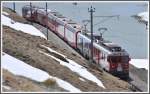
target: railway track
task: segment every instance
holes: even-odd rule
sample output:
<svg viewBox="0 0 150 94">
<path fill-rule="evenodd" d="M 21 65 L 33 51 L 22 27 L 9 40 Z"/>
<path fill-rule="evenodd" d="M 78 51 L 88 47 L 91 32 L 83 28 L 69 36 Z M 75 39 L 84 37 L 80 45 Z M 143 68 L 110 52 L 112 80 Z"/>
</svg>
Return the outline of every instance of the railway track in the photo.
<svg viewBox="0 0 150 94">
<path fill-rule="evenodd" d="M 129 82 L 131 86 L 130 85 L 130 89 L 136 92 L 143 92 L 143 90 L 142 90 L 137 86 L 134 84 Z"/>
<path fill-rule="evenodd" d="M 126 81 L 130 84 L 130 89 L 136 92 L 147 92 L 148 90 L 148 88 L 146 82 L 142 81 L 138 76 L 135 76 L 137 75 L 130 72 L 129 79 L 125 80 Z"/>
</svg>

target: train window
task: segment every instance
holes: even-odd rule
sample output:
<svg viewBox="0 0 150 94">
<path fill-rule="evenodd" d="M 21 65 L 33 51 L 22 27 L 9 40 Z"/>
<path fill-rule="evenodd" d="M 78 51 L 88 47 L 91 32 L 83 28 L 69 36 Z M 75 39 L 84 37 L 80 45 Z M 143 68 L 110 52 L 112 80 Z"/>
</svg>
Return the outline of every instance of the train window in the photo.
<svg viewBox="0 0 150 94">
<path fill-rule="evenodd" d="M 112 63 L 116 63 L 121 62 L 122 58 L 119 56 L 111 56 L 110 59 Z"/>
<path fill-rule="evenodd" d="M 105 55 L 105 53 L 103 58 L 105 59 L 106 58 Z"/>
<path fill-rule="evenodd" d="M 111 50 L 114 51 L 121 51 L 121 47 L 112 47 Z"/>
<path fill-rule="evenodd" d="M 98 55 L 98 50 L 96 48 L 96 55 Z"/>
<path fill-rule="evenodd" d="M 116 57 L 111 57 L 110 59 L 112 63 L 116 63 L 117 61 Z"/>
<path fill-rule="evenodd" d="M 102 53 L 101 55 L 101 59 L 105 59 L 105 54 Z"/>
<path fill-rule="evenodd" d="M 103 59 L 103 53 L 101 53 L 101 59 Z"/>
<path fill-rule="evenodd" d="M 95 48 L 93 48 L 93 52 L 95 55 Z"/>
<path fill-rule="evenodd" d="M 97 49 L 95 49 L 95 53 L 97 56 Z"/>
<path fill-rule="evenodd" d="M 130 58 L 127 56 L 122 56 L 121 61 L 124 63 L 128 63 L 128 62 Z"/>
</svg>

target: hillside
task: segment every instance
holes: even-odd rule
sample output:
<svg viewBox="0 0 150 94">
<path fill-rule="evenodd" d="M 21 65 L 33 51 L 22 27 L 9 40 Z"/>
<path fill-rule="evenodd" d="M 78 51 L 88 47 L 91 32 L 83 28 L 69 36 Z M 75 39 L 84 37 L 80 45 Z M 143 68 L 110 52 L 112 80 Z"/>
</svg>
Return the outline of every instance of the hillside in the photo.
<svg viewBox="0 0 150 94">
<path fill-rule="evenodd" d="M 60 39 L 54 34 L 51 31 L 49 34 L 49 39 L 48 41 L 45 39 L 41 37 L 29 34 L 30 33 L 25 33 L 5 25 L 4 24 L 2 28 L 3 37 L 2 35 L 3 52 L 8 54 L 18 59 L 31 66 L 39 69 L 48 73 L 49 75 L 60 78 L 60 79 L 69 83 L 73 86 L 79 89 L 83 92 L 92 92 L 90 91 L 99 92 L 110 92 L 114 91 L 120 92 L 118 91 L 124 92 L 131 91 L 129 87 L 131 86 L 126 82 L 107 73 L 103 71 L 98 70 L 97 68 L 93 68 L 88 65 L 88 61 L 81 56 L 81 55 L 76 52 Z M 39 91 L 50 92 L 57 91 L 55 92 L 68 91 L 63 88 L 58 85 L 60 84 L 50 84 L 50 86 L 30 79 L 28 78 L 13 74 L 7 70 L 3 69 L 2 73 L 3 75 L 3 81 L 2 85 L 7 86 L 11 88 L 10 90 L 3 87 L 3 91 Z M 4 8 L 3 12 L 4 11 L 10 15 L 4 15 L 14 20 L 15 21 L 14 23 L 18 22 L 23 23 L 30 23 L 23 18 L 21 17 L 17 14 L 12 12 L 11 10 Z M 68 60 L 73 60 L 72 67 L 73 68 L 80 65 L 79 69 L 85 68 L 87 70 L 86 73 L 90 73 L 94 75 L 87 78 L 81 73 L 78 73 L 77 69 L 72 70 L 69 65 L 70 61 Z M 97 83 L 93 81 L 89 78 L 92 77 L 97 77 L 96 81 L 101 81 L 105 88 L 104 88 Z M 37 27 L 36 28 L 40 27 L 40 29 L 43 27 L 37 24 L 33 25 Z M 63 61 L 67 64 L 61 64 L 62 62 L 60 61 Z M 50 48 L 51 50 L 50 52 L 46 47 Z M 43 54 L 47 52 L 47 55 Z M 32 87 L 33 88 L 28 88 L 28 87 Z M 31 32 L 33 31 L 29 31 L 27 32 Z M 68 62 L 69 64 L 66 63 Z"/>
</svg>

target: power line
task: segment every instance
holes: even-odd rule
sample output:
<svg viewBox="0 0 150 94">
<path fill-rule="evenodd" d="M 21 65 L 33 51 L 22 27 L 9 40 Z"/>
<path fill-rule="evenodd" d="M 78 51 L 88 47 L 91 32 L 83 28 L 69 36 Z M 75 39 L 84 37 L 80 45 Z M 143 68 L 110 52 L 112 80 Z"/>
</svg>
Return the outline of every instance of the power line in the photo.
<svg viewBox="0 0 150 94">
<path fill-rule="evenodd" d="M 119 16 L 121 15 L 113 15 L 109 16 L 95 16 L 93 17 L 98 17 L 96 18 L 101 17 L 106 18 L 104 19 L 99 22 L 95 24 L 94 25 L 94 26 L 98 26 L 97 25 L 105 22 L 114 17 L 118 17 L 117 18 L 119 21 Z"/>
<path fill-rule="evenodd" d="M 119 17 L 121 15 L 115 15 L 107 16 L 103 15 L 105 16 L 93 16 L 96 17 Z"/>
</svg>

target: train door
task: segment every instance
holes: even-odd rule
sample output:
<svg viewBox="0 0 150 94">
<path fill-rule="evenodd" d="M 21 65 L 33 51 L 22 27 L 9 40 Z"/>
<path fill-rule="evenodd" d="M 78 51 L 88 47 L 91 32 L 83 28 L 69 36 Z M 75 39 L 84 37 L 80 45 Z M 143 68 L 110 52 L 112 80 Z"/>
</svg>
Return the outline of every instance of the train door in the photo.
<svg viewBox="0 0 150 94">
<path fill-rule="evenodd" d="M 118 71 L 120 72 L 123 71 L 123 66 L 122 68 L 123 63 L 121 61 L 121 56 L 109 56 L 110 69 L 111 70 L 109 71 L 114 73 Z"/>
<path fill-rule="evenodd" d="M 81 54 L 82 52 L 83 54 L 83 39 L 79 33 L 77 36 L 77 48 Z"/>
<path fill-rule="evenodd" d="M 38 20 L 37 9 L 36 9 L 34 13 L 34 21 L 37 22 L 38 22 Z"/>
<path fill-rule="evenodd" d="M 43 18 L 43 13 L 42 15 L 39 11 L 37 18 L 39 23 L 43 25 L 43 20 L 42 22 Z"/>
<path fill-rule="evenodd" d="M 22 9 L 22 13 L 23 17 L 27 18 L 26 19 L 30 20 L 31 15 L 31 11 L 30 11 L 29 7 L 25 7 Z"/>
<path fill-rule="evenodd" d="M 122 64 L 123 62 L 122 67 L 123 65 L 123 71 L 127 73 L 129 72 L 129 65 L 130 57 L 128 56 L 122 56 L 121 61 Z"/>
<path fill-rule="evenodd" d="M 48 17 L 48 18 L 47 22 L 46 20 L 48 28 L 54 32 L 56 33 L 56 32 L 55 29 L 56 31 L 55 24 L 54 20 L 53 20 Z"/>
<path fill-rule="evenodd" d="M 88 60 L 91 55 L 91 50 L 90 52 L 91 46 L 91 42 L 85 38 L 84 37 L 83 47 L 83 51 L 85 55 L 85 56 Z"/>
<path fill-rule="evenodd" d="M 83 38 L 81 38 L 81 53 L 83 53 Z"/>
<path fill-rule="evenodd" d="M 75 45 L 75 33 L 71 31 L 66 28 L 65 31 L 65 36 L 67 40 L 67 41 L 73 48 Z"/>
<path fill-rule="evenodd" d="M 100 65 L 104 70 L 109 71 L 110 65 L 107 59 L 107 57 L 106 53 L 105 53 L 101 51 L 100 53 L 100 57 L 99 62 Z"/>
<path fill-rule="evenodd" d="M 61 38 L 64 38 L 65 36 L 64 32 L 65 30 L 63 25 L 59 24 L 58 27 L 57 31 Z"/>
<path fill-rule="evenodd" d="M 56 22 L 56 18 L 54 22 L 53 22 L 55 27 L 55 31 L 58 35 L 59 33 L 59 36 L 61 36 L 59 32 L 58 33 L 58 29 L 59 23 Z M 63 32 L 65 31 L 60 31 Z"/>
<path fill-rule="evenodd" d="M 94 60 L 98 65 L 99 63 L 99 50 L 97 48 L 93 47 L 93 52 Z"/>
<path fill-rule="evenodd" d="M 42 23 L 44 26 L 48 26 L 48 21 L 49 23 L 48 17 L 46 15 L 42 15 Z"/>
</svg>

